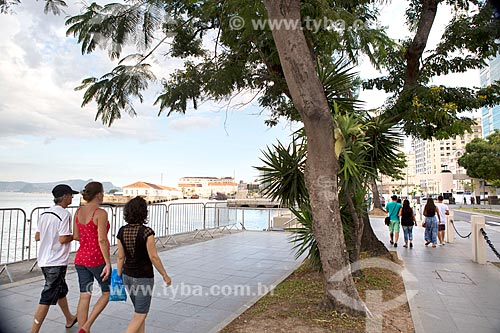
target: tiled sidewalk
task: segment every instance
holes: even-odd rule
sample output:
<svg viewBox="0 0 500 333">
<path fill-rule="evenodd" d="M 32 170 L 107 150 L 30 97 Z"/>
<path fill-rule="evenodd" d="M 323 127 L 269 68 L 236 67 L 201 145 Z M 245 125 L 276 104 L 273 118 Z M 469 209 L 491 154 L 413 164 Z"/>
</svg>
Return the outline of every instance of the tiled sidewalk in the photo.
<svg viewBox="0 0 500 333">
<path fill-rule="evenodd" d="M 379 239 L 384 242 L 391 251 L 397 250 L 399 258 L 404 261 L 404 265 L 408 273 L 403 275 L 407 292 L 416 291 L 415 297 L 408 299 L 415 327 L 417 333 L 447 333 L 468 332 L 487 333 L 500 332 L 500 269 L 489 263 L 483 266 L 471 261 L 472 251 L 471 239 L 465 239 L 455 236 L 455 242 L 435 248 L 424 246 L 424 228 L 419 226 L 414 228 L 413 234 L 415 247 L 411 249 L 403 248 L 404 239 L 401 233 L 398 248 L 390 247 L 387 228 L 384 224 L 383 218 L 371 218 L 372 226 Z M 500 227 L 493 227 L 487 226 L 486 231 L 495 246 L 500 248 Z M 470 223 L 457 221 L 456 226 L 461 234 L 466 235 L 471 231 Z M 491 261 L 499 261 L 491 250 L 487 248 L 487 258 Z"/>
<path fill-rule="evenodd" d="M 164 288 L 160 276 L 155 277 L 155 291 L 150 312 L 146 320 L 146 331 L 150 333 L 187 332 L 217 332 L 261 297 L 271 285 L 276 285 L 300 265 L 291 251 L 292 246 L 287 239 L 290 233 L 280 232 L 241 232 L 217 239 L 177 248 L 159 253 L 173 282 L 172 287 Z M 43 283 L 40 279 L 0 290 L 0 308 L 2 333 L 20 333 L 29 332 Z M 111 302 L 92 327 L 92 333 L 105 333 L 123 332 L 133 314 L 132 303 Z M 68 330 L 64 328 L 64 319 L 59 307 L 51 307 L 48 316 L 43 325 L 41 332 L 77 332 L 76 326 Z M 70 273 L 67 278 L 70 291 L 68 299 L 72 311 L 76 311 L 79 291 L 76 273 Z M 93 302 L 98 298 L 93 296 Z"/>
</svg>

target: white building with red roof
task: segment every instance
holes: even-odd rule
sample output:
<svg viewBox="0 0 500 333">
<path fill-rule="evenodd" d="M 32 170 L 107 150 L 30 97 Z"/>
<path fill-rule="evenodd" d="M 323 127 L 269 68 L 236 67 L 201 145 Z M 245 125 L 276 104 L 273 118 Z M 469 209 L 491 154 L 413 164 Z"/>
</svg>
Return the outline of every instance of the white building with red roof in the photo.
<svg viewBox="0 0 500 333">
<path fill-rule="evenodd" d="M 129 185 L 123 186 L 123 196 L 136 196 L 159 197 L 164 197 L 170 200 L 183 198 L 182 191 L 176 188 L 139 181 Z"/>
</svg>

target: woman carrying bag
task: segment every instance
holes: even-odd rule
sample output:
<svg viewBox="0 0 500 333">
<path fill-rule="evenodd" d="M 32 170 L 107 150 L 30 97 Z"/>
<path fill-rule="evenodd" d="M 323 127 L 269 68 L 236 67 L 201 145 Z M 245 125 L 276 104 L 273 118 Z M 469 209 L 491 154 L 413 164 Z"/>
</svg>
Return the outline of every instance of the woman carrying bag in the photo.
<svg viewBox="0 0 500 333">
<path fill-rule="evenodd" d="M 117 237 L 118 243 L 117 274 L 121 276 L 123 272 L 123 280 L 125 288 L 128 292 L 134 306 L 134 316 L 127 328 L 126 333 L 143 333 L 145 330 L 145 320 L 150 308 L 154 284 L 154 280 L 153 265 L 158 270 L 167 286 L 171 285 L 171 280 L 166 271 L 158 255 L 154 238 L 154 232 L 151 228 L 146 227 L 148 211 L 146 201 L 140 197 L 135 197 L 128 202 L 125 206 L 123 216 L 127 224 L 119 229 Z"/>
<path fill-rule="evenodd" d="M 426 204 L 424 208 L 423 214 L 425 217 L 425 221 L 423 227 L 425 227 L 425 242 L 426 240 L 425 247 L 431 243 L 433 244 L 432 247 L 435 248 L 437 244 L 438 222 L 439 216 L 438 211 L 438 207 L 434 203 L 433 198 L 428 198 Z"/>
</svg>

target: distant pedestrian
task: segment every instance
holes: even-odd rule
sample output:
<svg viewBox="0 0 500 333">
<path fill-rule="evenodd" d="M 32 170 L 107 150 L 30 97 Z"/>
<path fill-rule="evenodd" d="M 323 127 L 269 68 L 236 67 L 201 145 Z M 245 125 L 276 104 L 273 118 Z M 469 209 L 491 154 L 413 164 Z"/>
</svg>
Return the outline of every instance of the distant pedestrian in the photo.
<svg viewBox="0 0 500 333">
<path fill-rule="evenodd" d="M 74 239 L 80 241 L 80 246 L 75 257 L 75 267 L 78 274 L 80 293 L 77 316 L 80 330 L 77 333 L 85 333 L 89 332 L 92 325 L 109 302 L 110 288 L 110 280 L 109 278 L 111 270 L 109 243 L 107 235 L 110 226 L 108 220 L 107 212 L 99 207 L 103 202 L 104 194 L 103 184 L 97 182 L 91 182 L 87 184 L 82 192 L 83 198 L 87 203 L 83 207 L 79 208 L 75 214 L 74 225 Z M 89 315 L 89 310 L 94 279 L 99 283 L 102 292 Z"/>
<path fill-rule="evenodd" d="M 65 279 L 69 258 L 70 244 L 73 239 L 71 228 L 71 215 L 66 209 L 72 202 L 73 194 L 77 194 L 77 191 L 72 190 L 69 185 L 61 184 L 54 187 L 52 191 L 55 205 L 46 210 L 40 216 L 37 226 L 37 230 L 35 234 L 35 240 L 40 242 L 38 250 L 38 265 L 41 269 L 45 278 L 45 284 L 41 294 L 40 300 L 35 312 L 31 330 L 31 333 L 38 333 L 49 310 L 50 305 L 58 304 L 62 311 L 66 322 L 66 328 L 71 328 L 77 321 L 77 317 L 70 312 L 66 296 L 68 292 L 68 287 Z"/>
<path fill-rule="evenodd" d="M 465 205 L 467 204 L 467 200 L 465 196 L 464 196 L 463 200 Z"/>
<path fill-rule="evenodd" d="M 428 198 L 426 204 L 424 208 L 423 214 L 425 217 L 425 247 L 431 243 L 433 244 L 432 247 L 435 248 L 437 244 L 438 220 L 440 220 L 439 212 L 432 198 Z"/>
<path fill-rule="evenodd" d="M 439 216 L 438 235 L 439 245 L 445 245 L 444 240 L 446 224 L 446 215 L 449 215 L 449 209 L 447 205 L 443 203 L 444 199 L 442 195 L 438 195 L 438 202 L 436 205 L 438 208 Z"/>
<path fill-rule="evenodd" d="M 404 235 L 405 243 L 403 247 L 407 248 L 409 242 L 409 247 L 413 249 L 413 225 L 417 226 L 415 215 L 413 210 L 410 206 L 409 200 L 405 199 L 401 208 L 398 215 L 401 217 L 401 225 L 403 229 Z"/>
<path fill-rule="evenodd" d="M 471 205 L 474 205 L 475 204 L 475 200 L 474 196 L 471 196 L 470 201 L 471 201 Z"/>
<path fill-rule="evenodd" d="M 386 208 L 390 222 L 389 226 L 390 244 L 396 247 L 398 242 L 400 227 L 400 223 L 398 215 L 400 208 L 402 207 L 400 203 L 397 202 L 398 199 L 396 195 L 391 196 L 392 201 L 386 204 Z"/>
<path fill-rule="evenodd" d="M 145 320 L 149 311 L 154 284 L 154 278 L 153 265 L 158 270 L 167 286 L 171 284 L 171 280 L 166 271 L 158 255 L 154 238 L 154 232 L 151 228 L 146 227 L 148 211 L 146 201 L 140 197 L 135 197 L 125 205 L 123 215 L 127 224 L 119 229 L 117 236 L 118 240 L 118 248 L 117 271 L 118 275 L 123 275 L 124 284 L 134 306 L 134 315 L 127 328 L 126 333 L 143 333 L 145 330 Z"/>
</svg>

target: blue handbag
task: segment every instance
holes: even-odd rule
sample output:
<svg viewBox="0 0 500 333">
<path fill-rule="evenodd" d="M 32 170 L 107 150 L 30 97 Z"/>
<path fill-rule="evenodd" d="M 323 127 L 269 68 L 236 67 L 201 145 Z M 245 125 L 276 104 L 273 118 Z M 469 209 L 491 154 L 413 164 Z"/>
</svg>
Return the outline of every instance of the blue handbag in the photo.
<svg viewBox="0 0 500 333">
<path fill-rule="evenodd" d="M 110 293 L 109 300 L 112 301 L 126 301 L 127 297 L 126 291 L 124 285 L 122 276 L 118 276 L 117 269 L 116 268 L 112 270 L 111 278 Z"/>
</svg>

